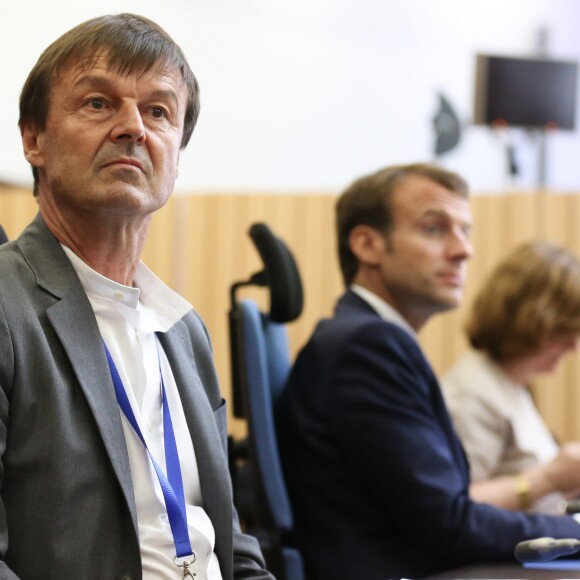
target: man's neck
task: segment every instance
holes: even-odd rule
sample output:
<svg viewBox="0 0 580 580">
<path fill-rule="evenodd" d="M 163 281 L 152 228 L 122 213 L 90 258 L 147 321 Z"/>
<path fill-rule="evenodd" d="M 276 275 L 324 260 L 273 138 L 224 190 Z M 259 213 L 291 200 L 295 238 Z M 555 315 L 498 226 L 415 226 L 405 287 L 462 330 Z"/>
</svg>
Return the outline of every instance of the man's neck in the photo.
<svg viewBox="0 0 580 580">
<path fill-rule="evenodd" d="M 430 315 L 423 316 L 417 309 L 412 310 L 405 308 L 405 304 L 397 300 L 395 296 L 387 290 L 384 286 L 376 284 L 370 284 L 362 279 L 355 279 L 354 284 L 366 291 L 370 292 L 379 298 L 391 308 L 395 310 L 402 319 L 412 328 L 415 333 L 418 333 L 428 320 Z"/>
<path fill-rule="evenodd" d="M 95 219 L 68 221 L 56 219 L 42 215 L 48 228 L 57 239 L 94 270 L 104 276 L 121 284 L 129 286 L 133 284 L 134 275 L 141 257 L 150 223 L 150 215 L 139 221 Z"/>
<path fill-rule="evenodd" d="M 416 331 L 394 306 L 385 300 L 380 296 L 368 288 L 356 283 L 350 286 L 350 289 L 369 304 L 382 318 L 402 327 L 415 337 Z"/>
</svg>

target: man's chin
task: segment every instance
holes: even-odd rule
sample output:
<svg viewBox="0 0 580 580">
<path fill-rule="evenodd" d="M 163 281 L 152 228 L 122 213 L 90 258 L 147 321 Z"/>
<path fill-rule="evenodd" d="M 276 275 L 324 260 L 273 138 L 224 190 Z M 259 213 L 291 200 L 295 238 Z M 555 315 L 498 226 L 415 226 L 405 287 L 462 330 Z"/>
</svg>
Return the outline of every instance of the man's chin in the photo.
<svg viewBox="0 0 580 580">
<path fill-rule="evenodd" d="M 447 293 L 440 297 L 441 312 L 454 309 L 460 306 L 462 302 L 463 296 L 462 290 L 458 290 L 457 292 Z"/>
</svg>

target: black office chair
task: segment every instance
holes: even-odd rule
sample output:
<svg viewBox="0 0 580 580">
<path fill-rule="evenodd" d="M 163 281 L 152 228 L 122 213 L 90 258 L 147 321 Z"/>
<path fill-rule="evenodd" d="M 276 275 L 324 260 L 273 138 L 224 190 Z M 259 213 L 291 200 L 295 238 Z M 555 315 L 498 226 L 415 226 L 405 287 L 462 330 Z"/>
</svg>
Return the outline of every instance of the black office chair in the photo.
<svg viewBox="0 0 580 580">
<path fill-rule="evenodd" d="M 285 324 L 295 319 L 301 314 L 303 302 L 302 284 L 293 256 L 282 240 L 273 234 L 266 224 L 258 223 L 250 228 L 249 233 L 264 263 L 264 269 L 251 276 L 249 280 L 233 284 L 231 288 L 231 309 L 229 314 L 234 416 L 248 420 L 248 438 L 243 441 L 230 441 L 230 466 L 234 488 L 235 503 L 246 531 L 258 538 L 270 571 L 280 580 L 305 580 L 301 555 L 287 540 L 293 526 L 293 517 L 280 462 L 274 419 L 274 407 L 286 381 L 291 365 L 291 361 Z M 269 290 L 270 304 L 268 313 L 261 312 L 253 299 L 237 300 L 237 290 L 248 285 L 266 286 Z"/>
</svg>

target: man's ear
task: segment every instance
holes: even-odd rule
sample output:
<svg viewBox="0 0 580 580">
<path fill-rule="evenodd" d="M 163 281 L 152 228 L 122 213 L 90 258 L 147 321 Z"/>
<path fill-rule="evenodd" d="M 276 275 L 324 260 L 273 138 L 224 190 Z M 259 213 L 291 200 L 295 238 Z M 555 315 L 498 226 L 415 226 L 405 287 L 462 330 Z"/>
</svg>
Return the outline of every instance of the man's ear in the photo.
<svg viewBox="0 0 580 580">
<path fill-rule="evenodd" d="M 349 243 L 351 250 L 358 260 L 361 265 L 371 266 L 378 266 L 381 262 L 381 257 L 385 250 L 386 246 L 386 238 L 377 230 L 367 225 L 360 224 L 354 227 L 351 231 L 349 237 Z"/>
<path fill-rule="evenodd" d="M 44 167 L 43 144 L 42 134 L 35 125 L 28 123 L 21 125 L 21 133 L 24 155 L 27 161 L 34 167 Z"/>
</svg>

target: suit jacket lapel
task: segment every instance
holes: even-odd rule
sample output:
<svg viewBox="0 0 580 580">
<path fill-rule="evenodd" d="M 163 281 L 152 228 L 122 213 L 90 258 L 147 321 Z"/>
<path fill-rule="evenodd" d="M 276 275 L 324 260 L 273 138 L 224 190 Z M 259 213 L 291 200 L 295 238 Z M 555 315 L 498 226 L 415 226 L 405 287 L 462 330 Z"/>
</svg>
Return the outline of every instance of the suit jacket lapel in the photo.
<svg viewBox="0 0 580 580">
<path fill-rule="evenodd" d="M 194 448 L 200 477 L 204 508 L 213 524 L 216 536 L 216 549 L 224 577 L 227 577 L 226 563 L 232 559 L 226 556 L 231 552 L 231 531 L 232 513 L 230 503 L 222 501 L 224 497 L 229 497 L 228 480 L 223 475 L 228 473 L 224 454 L 220 448 L 222 444 L 221 436 L 216 425 L 214 413 L 203 386 L 204 381 L 213 379 L 202 375 L 194 357 L 194 347 L 190 338 L 190 332 L 183 321 L 179 321 L 170 331 L 158 335 L 172 368 L 183 406 Z"/>
<path fill-rule="evenodd" d="M 183 322 L 178 322 L 171 330 L 166 333 L 159 334 L 160 340 L 170 362 L 184 408 L 186 419 L 193 443 L 199 470 L 203 476 L 201 480 L 204 502 L 208 511 L 212 506 L 212 502 L 215 497 L 223 497 L 223 493 L 217 490 L 224 484 L 218 475 L 220 466 L 216 465 L 216 458 L 221 455 L 214 452 L 220 444 L 220 435 L 216 427 L 213 410 L 209 404 L 193 354 L 193 350 L 187 331 Z"/>
<path fill-rule="evenodd" d="M 83 294 L 80 301 L 78 295 L 68 295 L 59 302 L 47 310 L 48 317 L 66 352 L 95 420 L 129 507 L 136 530 L 137 521 L 130 465 L 118 406 L 100 335 L 91 308 L 87 311 L 85 301 L 87 297 Z M 84 324 L 79 324 L 79 320 L 85 320 Z M 83 318 L 78 318 L 79 313 Z"/>
<path fill-rule="evenodd" d="M 466 476 L 469 470 L 466 454 L 453 426 L 441 389 L 439 382 L 428 360 L 419 343 L 415 342 L 419 357 L 424 360 L 425 369 L 428 369 L 425 384 L 429 391 L 433 410 L 439 425 L 444 431 L 448 440 L 451 450 L 457 462 L 458 466 Z M 381 317 L 374 308 L 353 291 L 347 290 L 339 300 L 337 307 L 337 311 L 344 312 L 352 311 L 356 312 L 372 313 L 378 317 Z"/>
<path fill-rule="evenodd" d="M 47 308 L 47 315 L 67 355 L 93 415 L 128 505 L 136 530 L 137 521 L 130 465 L 119 411 L 101 338 L 91 305 L 73 268 L 58 242 L 50 233 L 38 215 L 34 222 L 29 226 L 18 240 L 18 244 L 29 265 L 35 272 L 39 285 L 56 298 L 55 304 Z"/>
</svg>

